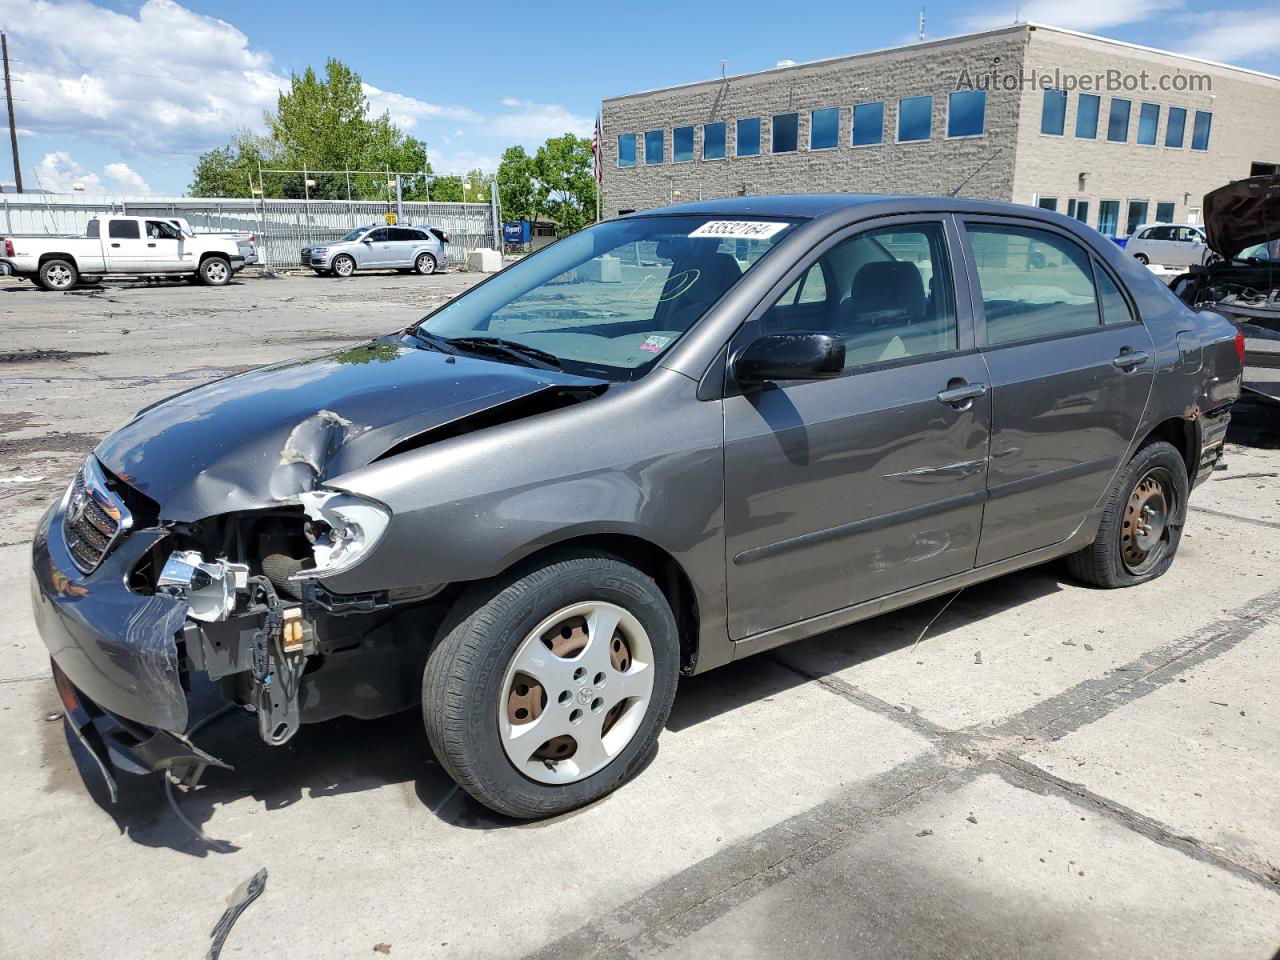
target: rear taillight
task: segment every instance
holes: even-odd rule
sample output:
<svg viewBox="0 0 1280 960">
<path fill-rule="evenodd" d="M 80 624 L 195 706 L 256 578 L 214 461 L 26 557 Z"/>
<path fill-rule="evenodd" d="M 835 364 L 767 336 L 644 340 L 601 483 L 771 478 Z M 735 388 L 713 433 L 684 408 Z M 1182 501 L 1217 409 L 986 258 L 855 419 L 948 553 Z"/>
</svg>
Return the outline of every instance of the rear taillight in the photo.
<svg viewBox="0 0 1280 960">
<path fill-rule="evenodd" d="M 1242 332 L 1237 332 L 1235 339 L 1235 346 L 1238 357 L 1242 365 L 1244 364 L 1246 355 L 1245 342 Z"/>
<path fill-rule="evenodd" d="M 444 233 L 441 238 L 443 243 L 450 243 L 451 239 L 450 235 Z"/>
<path fill-rule="evenodd" d="M 4 242 L 5 255 L 11 257 L 15 255 L 14 245 L 11 239 L 6 238 Z"/>
</svg>

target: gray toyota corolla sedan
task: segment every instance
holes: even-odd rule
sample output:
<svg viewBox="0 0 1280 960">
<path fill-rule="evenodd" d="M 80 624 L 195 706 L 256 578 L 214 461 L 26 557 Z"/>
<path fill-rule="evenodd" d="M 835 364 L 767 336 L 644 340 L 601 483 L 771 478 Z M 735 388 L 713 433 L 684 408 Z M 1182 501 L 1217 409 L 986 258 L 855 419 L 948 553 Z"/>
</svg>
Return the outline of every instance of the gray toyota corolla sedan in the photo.
<svg viewBox="0 0 1280 960">
<path fill-rule="evenodd" d="M 657 210 L 590 227 L 510 267 L 403 331 L 336 353 L 246 372 L 149 406 L 100 444 L 41 523 L 33 544 L 33 604 L 70 725 L 105 773 L 165 769 L 190 781 L 215 760 L 190 739 L 189 691 L 211 678 L 269 745 L 288 742 L 303 724 L 343 715 L 370 718 L 421 705 L 430 748 L 461 786 L 490 808 L 519 818 L 552 815 L 600 798 L 645 765 L 671 707 L 678 678 L 1034 564 L 1065 557 L 1073 574 L 1100 587 L 1135 586 L 1168 570 L 1178 547 L 1191 489 L 1215 467 L 1242 372 L 1237 331 L 1217 314 L 1192 311 L 1114 244 L 1072 219 L 1029 207 L 937 197 L 796 196 L 730 199 Z"/>
</svg>

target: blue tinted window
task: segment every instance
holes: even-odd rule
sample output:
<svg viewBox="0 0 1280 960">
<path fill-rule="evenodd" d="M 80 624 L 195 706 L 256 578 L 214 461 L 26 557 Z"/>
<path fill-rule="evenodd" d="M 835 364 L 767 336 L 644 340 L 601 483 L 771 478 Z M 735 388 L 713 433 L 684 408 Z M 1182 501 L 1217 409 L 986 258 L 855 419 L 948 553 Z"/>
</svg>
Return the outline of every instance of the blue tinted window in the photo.
<svg viewBox="0 0 1280 960">
<path fill-rule="evenodd" d="M 637 155 L 637 134 L 631 133 L 618 135 L 618 166 L 623 167 L 631 167 L 636 165 Z"/>
<path fill-rule="evenodd" d="M 1096 139 L 1099 121 L 1100 103 L 1100 96 L 1093 94 L 1080 94 L 1078 99 L 1075 137 L 1083 139 Z"/>
<path fill-rule="evenodd" d="M 1195 111 L 1191 145 L 1191 150 L 1208 150 L 1211 129 L 1212 113 L 1204 111 Z"/>
<path fill-rule="evenodd" d="M 1107 133 L 1107 140 L 1113 142 L 1127 142 L 1131 107 L 1131 101 L 1119 98 L 1113 98 L 1111 102 Z"/>
<path fill-rule="evenodd" d="M 932 96 L 920 96 L 901 99 L 899 103 L 898 138 L 900 142 L 929 140 L 931 136 Z"/>
<path fill-rule="evenodd" d="M 772 137 L 771 152 L 776 153 L 793 152 L 798 149 L 798 113 L 789 113 L 774 116 L 772 122 Z"/>
<path fill-rule="evenodd" d="M 760 154 L 760 146 L 761 124 L 759 117 L 739 119 L 736 123 L 736 155 L 741 156 L 755 156 Z"/>
<path fill-rule="evenodd" d="M 884 102 L 879 102 L 858 104 L 853 107 L 853 119 L 852 140 L 853 146 L 875 145 L 883 142 L 884 117 Z"/>
<path fill-rule="evenodd" d="M 985 131 L 985 107 L 986 91 L 982 90 L 953 92 L 949 94 L 947 132 L 948 137 L 980 136 Z"/>
<path fill-rule="evenodd" d="M 1152 103 L 1142 103 L 1140 110 L 1137 138 L 1137 143 L 1143 145 L 1152 145 L 1156 143 L 1160 109 L 1159 105 Z"/>
<path fill-rule="evenodd" d="M 663 163 L 665 147 L 663 130 L 655 130 L 644 133 L 645 149 L 644 161 L 646 165 L 654 165 Z"/>
<path fill-rule="evenodd" d="M 673 163 L 690 162 L 694 159 L 694 129 L 691 125 L 686 127 L 678 127 L 673 130 Z"/>
<path fill-rule="evenodd" d="M 703 130 L 703 159 L 720 159 L 726 157 L 726 125 L 722 122 L 704 124 Z"/>
<path fill-rule="evenodd" d="M 832 148 L 838 146 L 839 138 L 839 108 L 825 108 L 811 111 L 811 128 L 810 149 Z"/>
<path fill-rule="evenodd" d="M 1043 94 L 1041 126 L 1041 133 L 1055 135 L 1063 135 L 1065 128 L 1065 118 L 1067 102 L 1067 92 L 1056 90 L 1045 90 Z"/>
<path fill-rule="evenodd" d="M 1185 128 L 1187 112 L 1185 108 L 1171 107 L 1168 112 L 1168 119 L 1165 144 L 1167 147 L 1180 148 L 1184 145 Z"/>
</svg>

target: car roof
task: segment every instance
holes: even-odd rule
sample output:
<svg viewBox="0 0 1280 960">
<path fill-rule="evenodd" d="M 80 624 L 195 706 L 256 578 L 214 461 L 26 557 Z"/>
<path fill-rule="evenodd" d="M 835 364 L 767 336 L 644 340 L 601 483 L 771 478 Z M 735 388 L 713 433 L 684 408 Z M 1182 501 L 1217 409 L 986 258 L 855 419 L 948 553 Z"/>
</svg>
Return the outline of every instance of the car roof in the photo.
<svg viewBox="0 0 1280 960">
<path fill-rule="evenodd" d="M 1134 228 L 1135 232 L 1141 230 L 1153 227 L 1185 227 L 1202 231 L 1204 229 L 1202 224 L 1188 223 L 1180 223 L 1161 221 L 1142 223 Z"/>
<path fill-rule="evenodd" d="M 677 214 L 700 214 L 814 219 L 843 212 L 883 216 L 898 213 L 939 212 L 1010 214 L 1020 216 L 1039 216 L 1054 222 L 1061 216 L 1040 208 L 1006 202 L 944 196 L 924 196 L 893 194 L 851 194 L 813 194 L 757 195 L 705 200 L 645 210 L 627 216 L 638 217 Z"/>
</svg>

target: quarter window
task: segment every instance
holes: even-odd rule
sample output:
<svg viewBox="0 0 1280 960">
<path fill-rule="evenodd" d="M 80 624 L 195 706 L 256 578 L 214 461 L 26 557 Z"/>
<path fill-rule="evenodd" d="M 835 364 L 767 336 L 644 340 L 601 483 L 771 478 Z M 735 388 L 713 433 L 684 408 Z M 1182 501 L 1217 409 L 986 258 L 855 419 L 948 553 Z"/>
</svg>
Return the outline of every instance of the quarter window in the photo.
<svg viewBox="0 0 1280 960">
<path fill-rule="evenodd" d="M 853 109 L 852 136 L 852 146 L 876 145 L 883 143 L 884 121 L 884 102 L 874 102 L 855 105 Z"/>
<path fill-rule="evenodd" d="M 618 167 L 634 167 L 637 162 L 637 135 L 632 133 L 618 135 Z"/>
<path fill-rule="evenodd" d="M 644 133 L 645 151 L 645 165 L 655 165 L 662 164 L 664 160 L 665 144 L 664 130 L 652 130 Z"/>
<path fill-rule="evenodd" d="M 726 125 L 722 122 L 704 124 L 703 129 L 703 160 L 726 158 Z"/>
<path fill-rule="evenodd" d="M 140 230 L 137 221 L 131 220 L 124 220 L 114 219 L 109 222 L 108 236 L 113 239 L 140 239 Z"/>
<path fill-rule="evenodd" d="M 798 113 L 788 113 L 772 116 L 771 153 L 778 153 L 795 152 L 798 148 Z"/>
<path fill-rule="evenodd" d="M 931 95 L 899 99 L 898 142 L 924 141 L 931 139 L 932 107 L 933 99 Z"/>
<path fill-rule="evenodd" d="M 1153 103 L 1142 103 L 1139 116 L 1137 139 L 1138 145 L 1155 145 L 1157 138 L 1157 133 L 1159 121 L 1160 105 Z"/>
<path fill-rule="evenodd" d="M 1173 148 L 1181 148 L 1184 144 L 1186 119 L 1187 115 L 1186 109 L 1178 107 L 1170 107 L 1168 113 L 1165 146 Z"/>
<path fill-rule="evenodd" d="M 694 157 L 694 128 L 690 126 L 673 128 L 673 163 L 693 162 Z"/>
<path fill-rule="evenodd" d="M 1078 95 L 1075 137 L 1081 139 L 1096 139 L 1098 130 L 1100 107 L 1100 97 L 1095 94 L 1082 94 Z"/>
<path fill-rule="evenodd" d="M 821 149 L 838 147 L 839 141 L 839 108 L 826 108 L 813 110 L 811 114 L 810 149 Z"/>
<path fill-rule="evenodd" d="M 761 121 L 759 117 L 739 119 L 736 124 L 736 156 L 756 156 L 760 154 Z"/>
<path fill-rule="evenodd" d="M 1067 95 L 1065 91 L 1055 90 L 1045 90 L 1043 94 L 1041 125 L 1041 133 L 1058 136 L 1063 135 L 1065 130 L 1065 121 L 1067 101 Z"/>
<path fill-rule="evenodd" d="M 1107 140 L 1111 142 L 1127 142 L 1128 136 L 1131 107 L 1131 101 L 1120 98 L 1113 98 L 1111 102 L 1107 134 Z"/>
<path fill-rule="evenodd" d="M 1191 150 L 1203 151 L 1208 150 L 1209 144 L 1212 119 L 1212 113 L 1205 111 L 1195 111 L 1191 144 Z"/>
<path fill-rule="evenodd" d="M 957 326 L 954 294 L 942 225 L 932 223 L 889 227 L 857 234 L 830 249 L 778 299 L 762 321 L 766 332 L 785 330 L 822 330 L 841 334 L 846 344 L 846 369 L 956 350 Z"/>
<path fill-rule="evenodd" d="M 951 138 L 983 135 L 985 129 L 985 110 L 986 90 L 972 90 L 951 92 L 948 97 L 947 137 Z"/>
<path fill-rule="evenodd" d="M 988 344 L 997 345 L 1097 328 L 1100 315 L 1089 258 L 1078 245 L 1054 233 L 1032 228 L 985 224 L 967 225 L 982 297 Z"/>
<path fill-rule="evenodd" d="M 1096 280 L 1103 323 L 1108 325 L 1132 322 L 1135 319 L 1128 303 L 1108 273 L 1095 261 L 1093 266 Z"/>
</svg>

